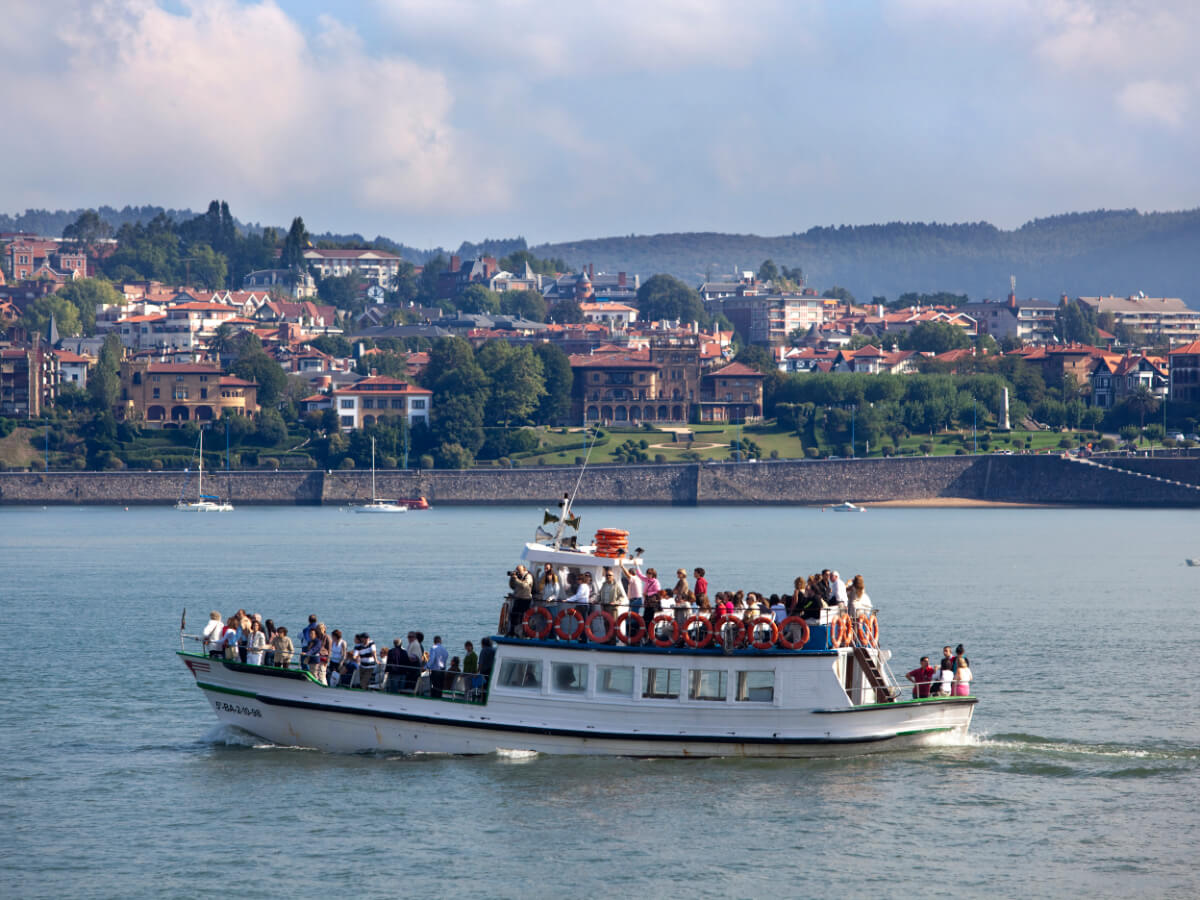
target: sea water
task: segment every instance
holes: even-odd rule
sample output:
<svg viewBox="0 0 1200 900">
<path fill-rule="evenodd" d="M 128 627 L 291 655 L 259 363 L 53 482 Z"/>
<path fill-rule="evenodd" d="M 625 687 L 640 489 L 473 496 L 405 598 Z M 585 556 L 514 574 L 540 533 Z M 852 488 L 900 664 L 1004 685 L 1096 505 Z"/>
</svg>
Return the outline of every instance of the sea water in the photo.
<svg viewBox="0 0 1200 900">
<path fill-rule="evenodd" d="M 517 747 L 485 757 L 337 755 L 268 744 L 217 722 L 175 653 L 183 608 L 189 632 L 199 632 L 210 612 L 247 608 L 299 632 L 311 612 L 348 635 L 366 629 L 381 647 L 411 629 L 442 635 L 452 654 L 495 629 L 506 574 L 542 519 L 538 508 L 442 508 L 400 516 L 368 517 L 322 508 L 248 508 L 212 516 L 142 508 L 0 509 L 0 608 L 5 664 L 0 667 L 0 894 L 6 897 L 346 896 L 495 897 L 1057 897 L 1195 897 L 1200 889 L 1194 858 L 1200 791 L 1200 693 L 1195 680 L 1200 570 L 1182 564 L 1200 553 L 1197 512 L 1088 509 L 873 509 L 852 516 L 802 508 L 590 508 L 580 504 L 585 535 L 600 527 L 624 527 L 667 582 L 677 568 L 705 567 L 711 588 L 784 592 L 795 576 L 827 568 L 864 576 L 899 676 L 948 644 L 966 643 L 980 700 L 968 741 L 928 750 L 815 761 L 658 760 L 540 756 Z"/>
</svg>

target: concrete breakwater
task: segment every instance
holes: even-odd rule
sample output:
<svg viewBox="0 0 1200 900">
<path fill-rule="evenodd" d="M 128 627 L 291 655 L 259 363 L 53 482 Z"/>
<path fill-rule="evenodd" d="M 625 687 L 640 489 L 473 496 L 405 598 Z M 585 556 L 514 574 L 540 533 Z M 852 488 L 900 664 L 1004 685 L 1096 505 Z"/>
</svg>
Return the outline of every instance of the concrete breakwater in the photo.
<svg viewBox="0 0 1200 900">
<path fill-rule="evenodd" d="M 1098 465 L 1054 456 L 983 455 L 919 458 L 700 464 L 610 465 L 592 466 L 583 474 L 578 500 L 589 503 L 676 505 L 765 504 L 830 504 L 847 499 L 858 502 L 937 500 L 947 498 L 996 502 L 1145 507 L 1200 507 L 1200 458 L 1101 460 Z M 383 471 L 376 474 L 379 495 L 400 498 L 424 496 L 433 504 L 551 504 L 573 489 L 580 472 L 576 466 L 508 469 Z M 196 482 L 183 472 L 124 472 L 0 473 L 0 505 L 163 505 L 194 494 Z M 370 499 L 370 472 L 348 470 L 214 472 L 207 487 L 238 504 L 339 505 Z"/>
</svg>

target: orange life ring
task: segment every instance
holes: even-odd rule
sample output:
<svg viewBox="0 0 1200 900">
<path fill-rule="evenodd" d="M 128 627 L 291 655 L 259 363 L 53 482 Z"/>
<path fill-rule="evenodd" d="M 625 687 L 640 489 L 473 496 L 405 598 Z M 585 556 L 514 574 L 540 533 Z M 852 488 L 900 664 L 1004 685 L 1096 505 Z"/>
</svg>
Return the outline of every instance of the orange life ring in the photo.
<svg viewBox="0 0 1200 900">
<path fill-rule="evenodd" d="M 549 635 L 553 627 L 553 617 L 547 607 L 541 606 L 532 606 L 525 612 L 522 623 L 525 636 L 530 638 L 543 639 Z M 533 628 L 531 624 L 534 616 L 542 615 L 545 623 L 544 628 Z"/>
<path fill-rule="evenodd" d="M 613 528 L 602 528 L 597 530 L 596 535 L 601 536 L 620 538 L 627 538 L 630 533 L 626 530 Z"/>
<path fill-rule="evenodd" d="M 764 650 L 769 649 L 774 646 L 780 635 L 779 629 L 773 617 L 764 615 L 756 618 L 751 624 L 749 633 L 752 639 L 759 625 L 769 625 L 770 633 L 770 637 L 763 639 L 757 639 L 751 641 L 753 647 L 760 650 Z"/>
<path fill-rule="evenodd" d="M 876 616 L 860 613 L 855 624 L 855 633 L 860 643 L 874 648 L 878 646 L 878 621 Z"/>
<path fill-rule="evenodd" d="M 669 614 L 660 614 L 653 619 L 650 628 L 650 634 L 652 642 L 658 647 L 671 647 L 677 642 L 679 635 L 679 627 L 673 615 Z M 671 635 L 669 639 L 664 640 L 658 636 L 658 626 L 661 624 L 669 624 L 671 627 Z"/>
<path fill-rule="evenodd" d="M 833 643 L 834 647 L 843 647 L 850 646 L 853 641 L 853 624 L 848 614 L 843 613 L 835 621 L 833 625 Z"/>
<path fill-rule="evenodd" d="M 622 644 L 640 644 L 645 635 L 646 629 L 645 620 L 638 612 L 628 611 L 619 616 L 616 620 L 616 637 Z M 636 622 L 636 631 L 630 635 L 625 634 L 624 625 L 630 621 Z"/>
<path fill-rule="evenodd" d="M 736 615 L 730 614 L 726 614 L 718 619 L 715 625 L 714 632 L 714 640 L 719 639 L 723 640 L 725 631 L 727 624 L 731 623 L 737 627 L 737 635 L 729 644 L 728 649 L 739 646 L 744 640 L 746 636 L 746 632 L 744 624 L 741 618 Z"/>
<path fill-rule="evenodd" d="M 789 616 L 779 626 L 778 642 L 783 648 L 791 650 L 800 649 L 805 646 L 811 634 L 807 623 L 802 616 Z M 800 641 L 792 641 L 789 636 L 789 626 L 794 623 L 800 624 L 802 635 Z"/>
<path fill-rule="evenodd" d="M 693 615 L 684 622 L 683 637 L 688 646 L 694 648 L 703 648 L 708 646 L 712 641 L 714 634 L 712 625 L 708 617 L 701 615 Z M 694 638 L 691 633 L 693 625 L 702 625 L 703 638 Z"/>
<path fill-rule="evenodd" d="M 577 639 L 585 628 L 585 619 L 581 612 L 572 606 L 568 606 L 559 612 L 554 623 L 554 630 L 556 635 L 562 640 L 570 641 Z M 562 627 L 564 620 L 568 617 L 574 618 L 578 626 L 569 635 L 565 633 Z"/>
<path fill-rule="evenodd" d="M 612 639 L 616 629 L 614 617 L 605 610 L 600 609 L 590 613 L 585 621 L 585 632 L 588 642 L 608 644 Z M 598 618 L 604 621 L 606 629 L 602 637 L 596 637 L 592 628 L 594 621 Z"/>
</svg>

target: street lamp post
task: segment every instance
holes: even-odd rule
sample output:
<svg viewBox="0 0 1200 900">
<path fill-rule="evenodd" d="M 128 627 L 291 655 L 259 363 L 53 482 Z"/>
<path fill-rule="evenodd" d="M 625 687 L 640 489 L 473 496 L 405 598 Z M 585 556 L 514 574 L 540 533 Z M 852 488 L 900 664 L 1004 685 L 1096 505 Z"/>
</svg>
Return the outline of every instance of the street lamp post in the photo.
<svg viewBox="0 0 1200 900">
<path fill-rule="evenodd" d="M 978 450 L 977 439 L 977 398 L 973 396 L 973 453 L 977 454 Z"/>
</svg>

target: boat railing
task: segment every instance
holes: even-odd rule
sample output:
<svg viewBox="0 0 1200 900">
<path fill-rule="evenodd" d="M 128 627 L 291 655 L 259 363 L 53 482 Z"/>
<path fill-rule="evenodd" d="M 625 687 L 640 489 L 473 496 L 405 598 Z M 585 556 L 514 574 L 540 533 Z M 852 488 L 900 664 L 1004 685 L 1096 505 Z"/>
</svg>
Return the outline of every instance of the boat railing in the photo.
<svg viewBox="0 0 1200 900">
<path fill-rule="evenodd" d="M 365 689 L 434 699 L 482 704 L 486 702 L 489 678 L 481 673 L 467 673 L 445 670 L 442 674 L 442 688 L 436 688 L 432 670 L 423 666 L 418 674 L 415 667 L 406 667 L 403 678 L 397 677 L 393 683 L 388 679 L 401 673 L 388 673 L 386 664 L 381 660 L 373 668 Z M 245 648 L 238 647 L 222 650 L 206 647 L 202 636 L 180 632 L 181 651 L 188 652 L 188 641 L 195 645 L 192 651 L 245 665 L 308 672 L 312 681 L 325 687 L 347 689 L 361 689 L 361 677 L 357 666 L 347 666 L 341 662 L 327 664 L 325 668 L 325 681 L 320 681 L 313 673 L 315 666 L 301 650 L 294 650 L 285 661 L 279 658 L 275 649 L 269 646 L 262 651 L 263 662 L 256 664 L 247 662 Z"/>
</svg>

